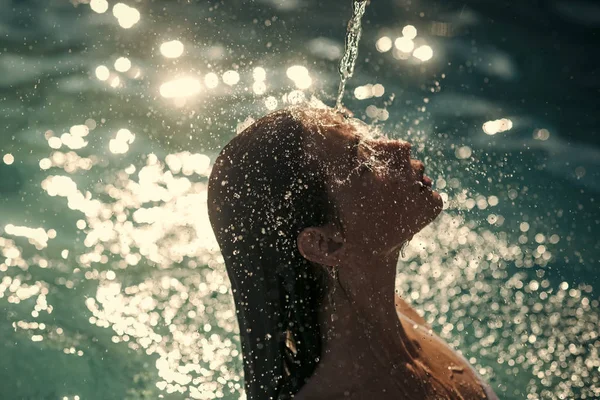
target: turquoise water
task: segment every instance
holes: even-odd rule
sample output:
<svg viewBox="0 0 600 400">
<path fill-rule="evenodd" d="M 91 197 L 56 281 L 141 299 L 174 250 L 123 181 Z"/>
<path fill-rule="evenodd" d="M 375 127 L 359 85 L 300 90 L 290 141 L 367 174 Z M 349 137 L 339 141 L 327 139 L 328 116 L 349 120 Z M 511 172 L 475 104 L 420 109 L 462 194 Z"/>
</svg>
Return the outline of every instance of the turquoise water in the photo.
<svg viewBox="0 0 600 400">
<path fill-rule="evenodd" d="M 206 215 L 206 180 L 218 149 L 254 118 L 314 96 L 333 107 L 339 78 L 336 72 L 351 2 L 313 2 L 294 0 L 229 1 L 225 2 L 147 1 L 17 1 L 0 0 L 0 365 L 0 399 L 133 399 L 150 398 L 239 399 L 243 392 L 239 340 L 229 284 Z M 483 4 L 478 3 L 377 1 L 367 7 L 355 76 L 348 83 L 345 104 L 365 121 L 379 126 L 391 136 L 409 139 L 446 201 L 446 213 L 411 242 L 398 266 L 397 289 L 490 383 L 501 399 L 600 397 L 598 265 L 600 154 L 595 107 L 599 85 L 593 37 L 597 32 L 600 12 L 594 3 L 542 2 L 531 5 Z"/>
</svg>

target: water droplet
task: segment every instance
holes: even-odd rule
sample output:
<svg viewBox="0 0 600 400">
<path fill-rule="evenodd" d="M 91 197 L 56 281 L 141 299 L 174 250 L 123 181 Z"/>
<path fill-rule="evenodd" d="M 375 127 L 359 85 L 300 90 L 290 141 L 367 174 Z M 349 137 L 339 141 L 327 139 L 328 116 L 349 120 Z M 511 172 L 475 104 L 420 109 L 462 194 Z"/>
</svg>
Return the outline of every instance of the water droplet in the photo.
<svg viewBox="0 0 600 400">
<path fill-rule="evenodd" d="M 402 258 L 405 258 L 406 256 L 406 249 L 408 246 L 410 241 L 406 241 L 402 246 L 400 252 Z"/>
</svg>

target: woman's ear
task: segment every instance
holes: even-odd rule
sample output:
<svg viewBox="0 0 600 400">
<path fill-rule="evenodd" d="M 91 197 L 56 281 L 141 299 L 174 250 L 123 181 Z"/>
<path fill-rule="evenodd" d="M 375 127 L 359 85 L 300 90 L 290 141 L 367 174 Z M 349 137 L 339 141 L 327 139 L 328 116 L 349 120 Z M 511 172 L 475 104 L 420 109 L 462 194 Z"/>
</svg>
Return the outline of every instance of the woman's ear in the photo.
<svg viewBox="0 0 600 400">
<path fill-rule="evenodd" d="M 321 227 L 310 227 L 306 228 L 299 233 L 297 240 L 297 245 L 302 256 L 312 262 L 327 266 L 336 266 L 340 264 L 344 256 L 346 248 L 344 239 L 337 229 L 331 226 L 325 226 Z"/>
</svg>

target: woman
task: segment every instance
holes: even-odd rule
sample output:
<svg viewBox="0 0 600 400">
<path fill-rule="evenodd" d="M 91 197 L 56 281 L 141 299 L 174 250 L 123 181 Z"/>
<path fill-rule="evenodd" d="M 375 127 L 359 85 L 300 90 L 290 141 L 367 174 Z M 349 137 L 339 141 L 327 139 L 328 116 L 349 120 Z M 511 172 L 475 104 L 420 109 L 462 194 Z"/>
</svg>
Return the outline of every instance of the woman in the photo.
<svg viewBox="0 0 600 400">
<path fill-rule="evenodd" d="M 217 158 L 209 182 L 208 196 L 210 220 L 223 255 L 232 286 L 240 329 L 247 397 L 252 400 L 293 399 L 482 399 L 495 397 L 466 362 L 430 330 L 423 319 L 394 293 L 397 260 L 400 248 L 440 213 L 443 202 L 425 175 L 423 163 L 410 159 L 410 145 L 406 142 L 374 138 L 364 124 L 327 108 L 296 107 L 273 113 L 259 120 L 231 141 Z"/>
</svg>

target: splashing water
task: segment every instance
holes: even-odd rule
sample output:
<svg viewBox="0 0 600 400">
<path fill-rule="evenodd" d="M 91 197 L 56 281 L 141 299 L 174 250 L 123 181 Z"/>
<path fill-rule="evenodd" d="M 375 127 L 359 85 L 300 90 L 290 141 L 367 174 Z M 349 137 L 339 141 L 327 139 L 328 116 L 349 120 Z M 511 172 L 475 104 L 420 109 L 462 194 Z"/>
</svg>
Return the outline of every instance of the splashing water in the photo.
<svg viewBox="0 0 600 400">
<path fill-rule="evenodd" d="M 358 54 L 358 45 L 362 32 L 361 21 L 367 6 L 367 0 L 353 0 L 353 14 L 348 24 L 345 42 L 345 52 L 340 62 L 339 71 L 341 80 L 338 91 L 338 95 L 336 103 L 336 109 L 341 111 L 343 95 L 345 89 L 346 81 L 353 76 L 355 65 Z"/>
<path fill-rule="evenodd" d="M 106 0 L 78 1 L 73 10 L 52 1 L 44 11 L 20 1 L 0 15 L 17 22 L 27 14 L 38 43 L 32 51 L 20 36 L 21 24 L 3 24 L 9 35 L 0 39 L 6 73 L 0 76 L 0 87 L 15 87 L 4 94 L 2 116 L 7 138 L 0 148 L 0 372 L 0 398 L 138 399 L 151 397 L 238 400 L 245 399 L 239 328 L 231 297 L 231 286 L 208 220 L 206 182 L 216 153 L 251 116 L 308 100 L 311 77 L 325 75 L 319 68 L 323 54 L 310 47 L 306 62 L 312 69 L 294 75 L 297 90 L 290 91 L 279 56 L 288 43 L 309 44 L 331 32 L 326 18 L 298 39 L 272 19 L 260 25 L 242 18 L 252 9 L 225 4 L 211 11 L 206 5 L 162 1 L 170 18 L 155 22 L 141 3 L 109 11 Z M 483 32 L 445 37 L 439 53 L 441 63 L 424 70 L 405 53 L 394 51 L 394 37 L 381 36 L 390 41 L 387 52 L 371 49 L 373 62 L 382 63 L 379 77 L 365 72 L 365 82 L 382 83 L 387 93 L 402 93 L 403 113 L 392 113 L 381 131 L 407 132 L 416 151 L 431 165 L 430 174 L 446 203 L 444 214 L 412 239 L 398 265 L 397 294 L 411 303 L 438 335 L 462 354 L 503 400 L 600 398 L 600 303 L 596 268 L 598 226 L 596 145 L 568 145 L 561 133 L 575 116 L 592 115 L 593 100 L 567 104 L 568 94 L 588 100 L 587 86 L 551 87 L 510 81 L 512 74 L 530 79 L 533 72 L 511 61 L 535 42 L 525 37 L 503 39 L 515 23 L 508 13 L 485 31 L 486 43 L 505 43 L 502 54 L 486 50 L 487 58 L 506 61 L 502 83 L 489 81 L 518 95 L 508 97 L 482 79 L 463 92 L 458 89 L 465 79 L 491 74 L 487 62 L 473 63 L 470 75 L 461 74 L 462 66 L 445 64 L 446 57 L 460 57 Z M 220 44 L 211 22 L 175 31 L 171 26 L 183 26 L 190 11 L 229 26 L 222 34 L 258 32 L 261 40 L 248 41 L 246 49 Z M 552 59 L 562 67 L 577 62 L 583 67 L 572 82 L 588 80 L 585 59 L 560 58 L 558 52 L 536 54 L 549 66 L 539 78 L 552 79 Z M 555 24 L 558 35 L 550 40 L 564 46 L 588 32 L 574 24 Z M 401 29 L 406 21 L 380 21 L 374 16 L 370 30 L 388 35 Z M 571 134 L 585 144 L 594 120 L 582 118 Z M 297 14 L 301 18 L 312 18 L 315 10 L 338 11 L 340 4 L 325 2 Z M 203 65 L 207 51 L 213 60 L 204 77 L 189 65 Z M 564 123 L 553 126 L 552 107 L 562 106 Z M 434 12 L 422 21 L 440 33 Z M 509 104 L 515 117 L 492 111 Z M 466 61 L 486 58 L 482 47 Z M 114 17 L 114 30 L 107 34 L 105 21 Z M 80 30 L 94 46 L 81 46 Z M 480 125 L 464 131 L 465 118 Z M 406 73 L 401 80 L 394 71 L 400 64 Z M 242 59 L 254 64 L 232 69 Z M 55 23 L 75 29 L 50 29 Z M 31 115 L 22 117 L 23 101 Z M 241 96 L 254 85 L 253 96 Z M 197 34 L 210 40 L 193 42 Z M 162 48 L 154 33 L 168 44 Z M 312 98 L 314 107 L 325 107 Z"/>
<path fill-rule="evenodd" d="M 402 246 L 400 252 L 402 258 L 405 258 L 406 256 L 406 250 L 410 243 L 410 241 L 406 241 Z"/>
</svg>

